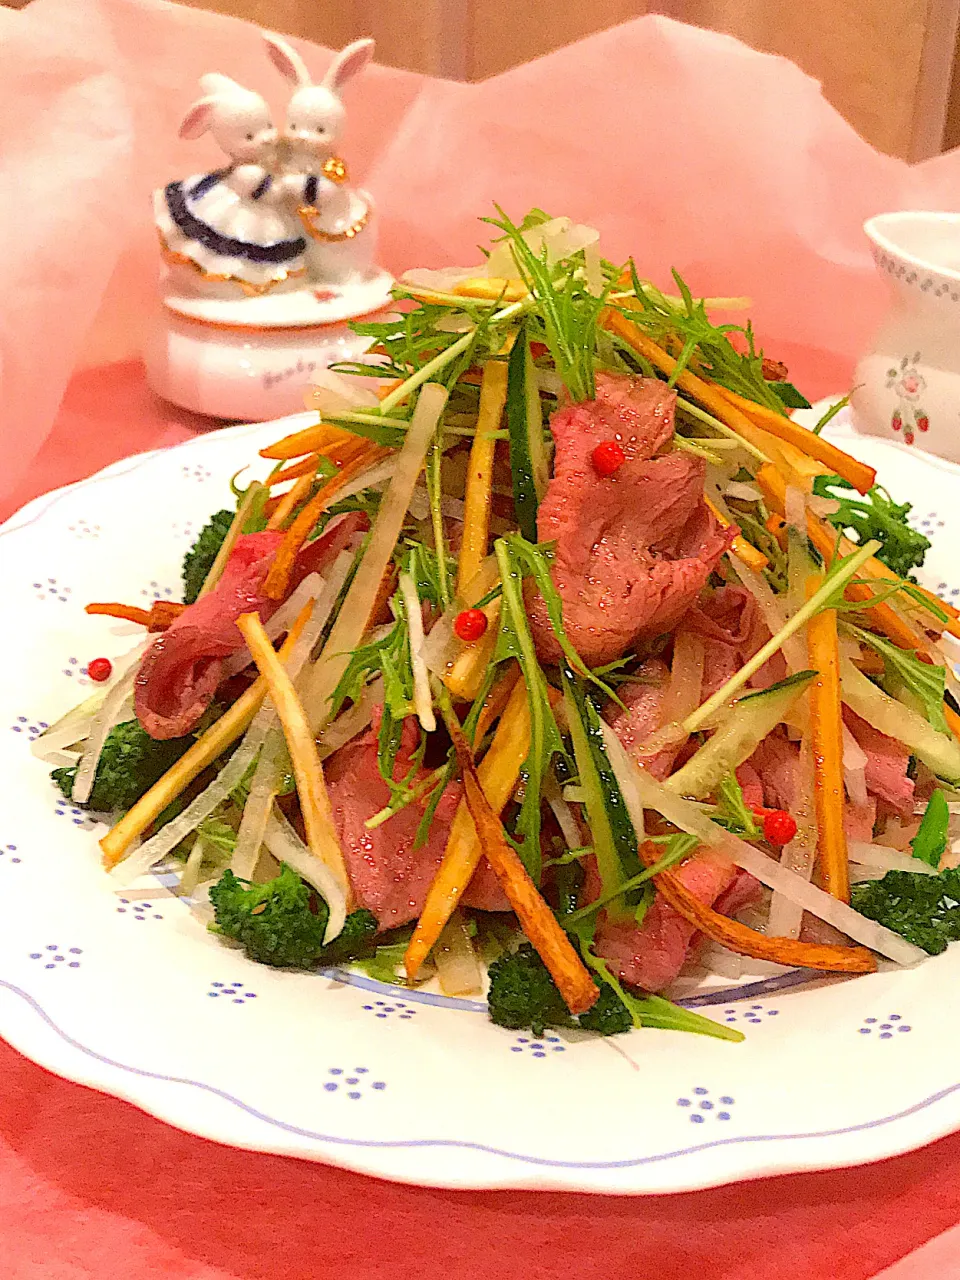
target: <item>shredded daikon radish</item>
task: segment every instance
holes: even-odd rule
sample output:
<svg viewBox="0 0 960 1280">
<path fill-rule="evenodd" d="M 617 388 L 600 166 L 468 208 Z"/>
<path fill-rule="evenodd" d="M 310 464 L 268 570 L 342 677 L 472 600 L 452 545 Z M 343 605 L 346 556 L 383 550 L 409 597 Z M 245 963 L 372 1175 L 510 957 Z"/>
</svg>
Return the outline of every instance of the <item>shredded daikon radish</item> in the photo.
<svg viewBox="0 0 960 1280">
<path fill-rule="evenodd" d="M 868 760 L 866 753 L 862 750 L 845 723 L 842 727 L 844 783 L 849 800 L 855 805 L 862 806 L 869 803 L 865 776 L 865 771 Z"/>
<path fill-rule="evenodd" d="M 248 798 L 244 807 L 236 845 L 230 863 L 230 869 L 239 877 L 246 880 L 252 880 L 260 854 L 267 822 L 280 785 L 278 758 L 281 746 L 281 737 L 276 729 L 270 731 L 263 746 L 251 784 Z"/>
<path fill-rule="evenodd" d="M 414 705 L 417 716 L 424 731 L 431 733 L 436 730 L 436 720 L 433 708 L 429 680 L 429 672 L 421 652 L 424 641 L 422 609 L 413 577 L 408 573 L 402 573 L 398 580 L 398 588 L 406 611 L 414 691 Z"/>
<path fill-rule="evenodd" d="M 95 780 L 97 765 L 106 740 L 111 730 L 129 714 L 127 708 L 128 700 L 132 694 L 137 664 L 145 650 L 155 642 L 151 636 L 114 665 L 115 681 L 107 692 L 102 705 L 92 721 L 73 785 L 72 796 L 74 803 L 85 804 L 89 799 Z"/>
<path fill-rule="evenodd" d="M 279 862 L 287 864 L 319 893 L 328 907 L 329 916 L 324 937 L 325 944 L 331 941 L 341 933 L 347 916 L 347 901 L 341 885 L 325 863 L 312 853 L 283 814 L 274 805 L 267 822 L 264 835 L 264 842 L 270 852 Z"/>
<path fill-rule="evenodd" d="M 713 823 L 695 804 L 669 792 L 630 760 L 621 747 L 622 758 L 628 767 L 623 779 L 618 778 L 627 806 L 645 806 L 653 809 L 682 830 L 694 835 L 716 852 L 749 872 L 764 884 L 787 897 L 858 942 L 902 965 L 910 965 L 926 958 L 926 953 L 885 927 L 863 916 L 841 901 L 829 895 L 736 836 Z M 615 757 L 615 736 L 608 726 L 603 726 L 604 741 L 613 765 Z"/>
<path fill-rule="evenodd" d="M 422 647 L 422 655 L 428 669 L 442 679 L 449 675 L 460 657 L 472 647 L 457 637 L 454 630 L 454 624 L 458 615 L 466 608 L 473 607 L 491 591 L 499 579 L 499 570 L 495 556 L 489 556 L 482 562 L 478 571 L 433 626 Z M 499 615 L 499 601 L 495 600 L 484 610 L 491 622 Z"/>
<path fill-rule="evenodd" d="M 309 674 L 304 697 L 304 707 L 313 731 L 318 732 L 329 718 L 331 697 L 367 626 L 383 577 L 389 566 L 427 450 L 446 404 L 448 393 L 440 384 L 426 383 L 421 389 L 413 416 L 389 486 L 381 502 L 378 514 L 355 575 L 321 655 Z"/>
<path fill-rule="evenodd" d="M 746 483 L 735 481 L 730 481 L 723 491 L 725 496 L 749 502 L 754 502 L 762 500 L 762 493 L 754 486 Z"/>
<path fill-rule="evenodd" d="M 78 706 L 74 707 L 38 736 L 31 744 L 31 754 L 47 763 L 54 763 L 53 753 L 58 753 L 83 742 L 89 735 L 93 721 L 106 696 L 107 690 L 99 689 Z"/>
<path fill-rule="evenodd" d="M 424 486 L 418 484 L 411 499 L 410 512 L 416 520 L 425 520 L 430 513 L 430 502 L 428 492 Z M 462 500 L 443 494 L 440 501 L 441 513 L 445 516 L 462 522 L 464 518 L 465 505 Z"/>
<path fill-rule="evenodd" d="M 384 700 L 382 677 L 378 677 L 364 688 L 356 702 L 333 721 L 326 725 L 318 737 L 318 749 L 321 760 L 325 760 L 365 729 L 371 722 L 374 708 Z"/>
<path fill-rule="evenodd" d="M 622 794 L 637 840 L 641 841 L 645 834 L 644 811 L 645 804 L 638 790 L 633 784 L 635 774 L 643 772 L 627 753 L 613 729 L 604 722 L 601 722 L 604 746 L 611 768 Z"/>
<path fill-rule="evenodd" d="M 762 575 L 754 572 L 730 550 L 728 556 L 743 584 L 755 601 L 771 635 L 777 634 L 786 623 L 788 614 Z M 783 642 L 781 649 L 790 675 L 809 668 L 805 643 L 801 635 L 792 635 Z"/>
<path fill-rule="evenodd" d="M 542 785 L 542 793 L 555 817 L 568 850 L 582 847 L 583 838 L 575 818 L 552 770 L 548 770 L 543 776 Z"/>
<path fill-rule="evenodd" d="M 881 845 L 866 842 L 848 841 L 848 855 L 851 861 L 859 866 L 876 868 L 884 874 L 892 869 L 918 874 L 937 875 L 937 870 L 921 860 Z"/>
<path fill-rule="evenodd" d="M 814 763 L 808 730 L 801 735 L 796 790 L 798 796 L 790 811 L 797 824 L 797 834 L 782 850 L 780 864 L 808 882 L 811 878 L 814 866 L 818 836 L 815 802 Z M 802 922 L 803 909 L 798 903 L 780 892 L 774 892 L 771 899 L 767 927 L 770 935 L 795 939 L 799 938 Z"/>
<path fill-rule="evenodd" d="M 257 756 L 268 734 L 277 724 L 277 715 L 268 699 L 261 707 L 233 755 L 218 776 L 184 810 L 115 867 L 111 874 L 124 883 L 129 883 L 148 870 L 189 834 L 223 802 L 238 785 Z M 291 650 L 285 665 L 292 680 L 296 679 L 319 635 L 346 576 L 352 557 L 344 551 L 336 560 L 310 618 Z"/>
<path fill-rule="evenodd" d="M 199 832 L 181 873 L 179 885 L 179 892 L 181 896 L 192 898 L 199 884 L 202 871 L 202 866 L 206 849 L 206 840 Z"/>
<path fill-rule="evenodd" d="M 324 579 L 319 573 L 310 573 L 280 606 L 265 625 L 265 629 L 270 639 L 275 641 L 277 637 L 288 630 L 308 600 L 317 600 L 323 588 Z M 245 643 L 241 649 L 224 660 L 222 668 L 222 679 L 227 679 L 245 669 L 253 661 Z"/>
<path fill-rule="evenodd" d="M 482 972 L 464 919 L 459 910 L 455 910 L 442 931 L 431 953 L 436 965 L 441 991 L 448 996 L 462 996 L 478 994 L 482 991 Z"/>
<path fill-rule="evenodd" d="M 700 704 L 705 658 L 705 648 L 704 637 L 687 627 L 675 632 L 673 658 L 663 708 L 662 718 L 666 723 L 680 722 Z"/>
<path fill-rule="evenodd" d="M 701 945 L 698 958 L 701 965 L 712 973 L 732 981 L 741 981 L 775 976 L 787 973 L 792 971 L 790 967 L 768 961 L 738 955 L 710 939 L 704 939 Z"/>
</svg>

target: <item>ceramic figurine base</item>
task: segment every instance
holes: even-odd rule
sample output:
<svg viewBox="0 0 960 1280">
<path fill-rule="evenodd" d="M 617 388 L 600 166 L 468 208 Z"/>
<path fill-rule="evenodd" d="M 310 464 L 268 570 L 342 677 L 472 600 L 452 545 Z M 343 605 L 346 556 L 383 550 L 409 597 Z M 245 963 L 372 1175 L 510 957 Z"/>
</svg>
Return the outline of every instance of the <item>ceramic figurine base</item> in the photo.
<svg viewBox="0 0 960 1280">
<path fill-rule="evenodd" d="M 186 409 L 220 418 L 247 421 L 265 421 L 303 409 L 304 389 L 313 372 L 338 361 L 359 359 L 371 342 L 354 334 L 345 323 L 299 328 L 225 328 L 184 318 L 165 309 L 158 317 L 144 352 L 148 383 L 158 395 Z"/>
</svg>

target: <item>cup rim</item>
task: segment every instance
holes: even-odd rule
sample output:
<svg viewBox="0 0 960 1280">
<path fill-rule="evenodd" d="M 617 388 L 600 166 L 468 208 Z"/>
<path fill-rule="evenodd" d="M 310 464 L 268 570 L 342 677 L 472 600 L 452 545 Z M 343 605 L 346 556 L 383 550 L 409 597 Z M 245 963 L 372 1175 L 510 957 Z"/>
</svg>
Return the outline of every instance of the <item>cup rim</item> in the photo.
<svg viewBox="0 0 960 1280">
<path fill-rule="evenodd" d="M 960 213 L 945 211 L 901 210 L 874 215 L 863 223 L 864 233 L 873 244 L 901 261 L 928 272 L 960 283 L 960 270 L 940 265 L 906 250 L 888 235 L 888 230 L 908 222 L 953 224 L 960 233 Z"/>
</svg>

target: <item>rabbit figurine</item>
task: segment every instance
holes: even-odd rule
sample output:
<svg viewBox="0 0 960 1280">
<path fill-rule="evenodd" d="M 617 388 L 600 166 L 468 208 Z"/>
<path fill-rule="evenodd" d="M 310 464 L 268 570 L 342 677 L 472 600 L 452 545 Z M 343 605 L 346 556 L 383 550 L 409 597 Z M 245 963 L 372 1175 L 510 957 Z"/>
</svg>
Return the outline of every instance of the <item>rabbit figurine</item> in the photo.
<svg viewBox="0 0 960 1280">
<path fill-rule="evenodd" d="M 309 277 L 317 285 L 343 286 L 370 275 L 376 247 L 373 201 L 367 192 L 349 187 L 345 164 L 335 152 L 347 117 L 340 93 L 348 82 L 360 73 L 373 54 L 374 42 L 370 39 L 357 40 L 338 53 L 322 81 L 314 83 L 300 55 L 283 38 L 271 33 L 263 33 L 271 61 L 294 88 L 288 104 L 281 146 L 284 190 L 308 236 L 307 267 Z"/>
<path fill-rule="evenodd" d="M 200 78 L 204 96 L 192 105 L 180 125 L 180 137 L 194 139 L 209 130 L 231 162 L 225 168 L 171 183 L 154 193 L 154 212 L 164 255 L 169 263 L 192 266 L 208 289 L 220 285 L 239 286 L 245 295 L 262 294 L 305 273 L 306 239 L 285 195 L 284 180 L 277 170 L 278 134 L 264 98 L 222 74 L 212 73 Z"/>
</svg>

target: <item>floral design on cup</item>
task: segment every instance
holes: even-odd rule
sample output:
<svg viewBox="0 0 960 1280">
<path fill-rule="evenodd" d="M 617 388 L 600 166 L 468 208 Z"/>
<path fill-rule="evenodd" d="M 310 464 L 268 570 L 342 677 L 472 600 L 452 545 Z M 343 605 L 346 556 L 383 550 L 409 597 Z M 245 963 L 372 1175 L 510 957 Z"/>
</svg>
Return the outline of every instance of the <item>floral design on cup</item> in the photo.
<svg viewBox="0 0 960 1280">
<path fill-rule="evenodd" d="M 929 417 L 919 402 L 926 388 L 926 382 L 918 368 L 922 354 L 918 352 L 911 357 L 905 355 L 898 366 L 887 370 L 887 388 L 896 394 L 898 403 L 891 416 L 891 426 L 894 432 L 902 432 L 904 441 L 910 446 L 914 443 L 916 432 L 926 432 L 929 428 Z"/>
</svg>

